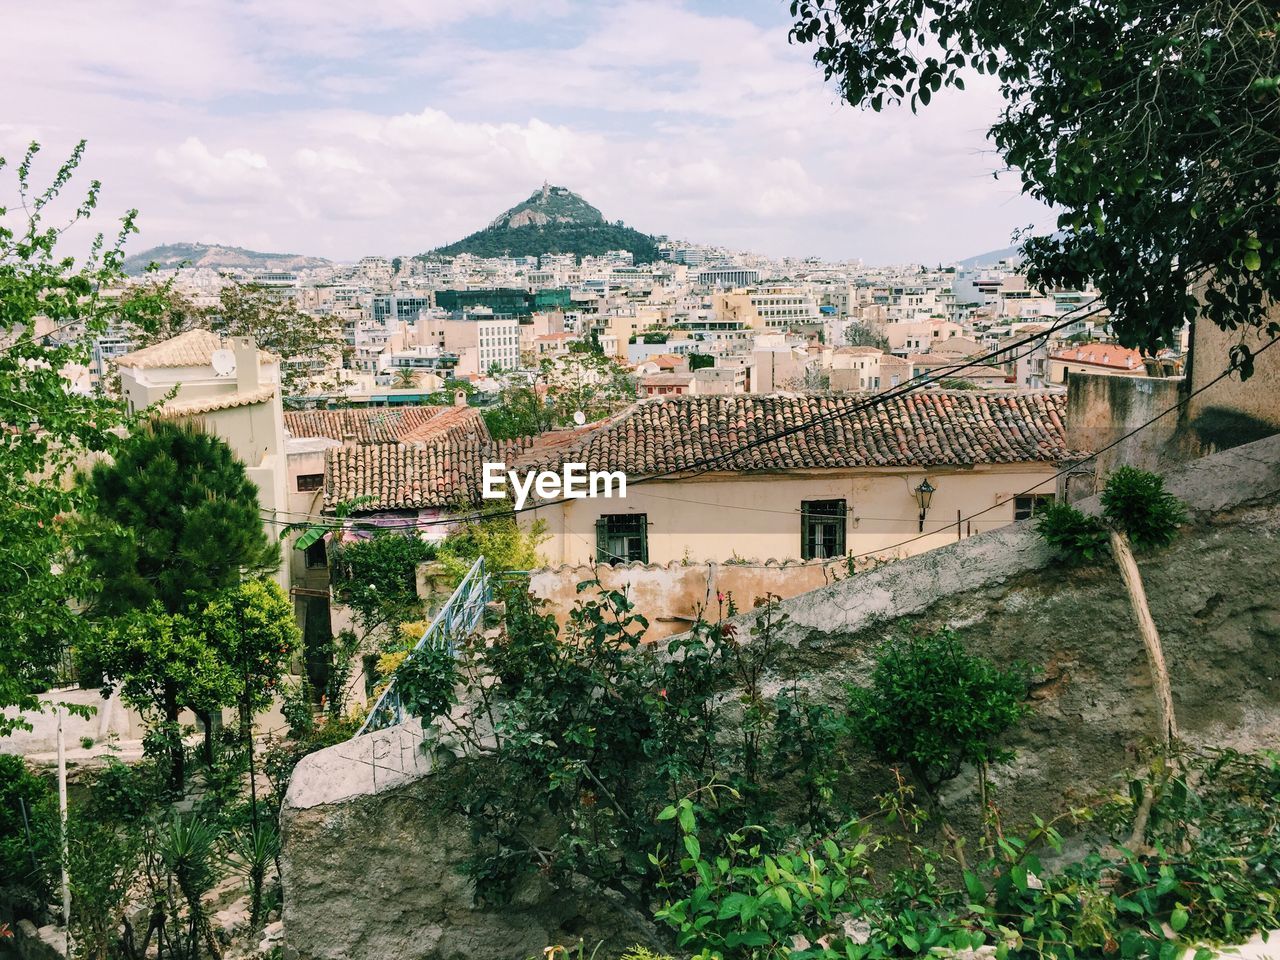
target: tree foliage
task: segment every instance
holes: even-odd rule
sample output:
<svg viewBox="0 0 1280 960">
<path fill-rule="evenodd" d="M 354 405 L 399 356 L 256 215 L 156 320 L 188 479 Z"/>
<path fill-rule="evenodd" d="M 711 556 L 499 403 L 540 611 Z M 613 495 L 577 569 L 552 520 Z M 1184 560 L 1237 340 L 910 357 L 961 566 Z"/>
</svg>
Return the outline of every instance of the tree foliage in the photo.
<svg viewBox="0 0 1280 960">
<path fill-rule="evenodd" d="M 247 577 L 273 572 L 279 563 L 279 547 L 268 538 L 260 517 L 256 488 L 226 443 L 192 423 L 157 420 L 140 426 L 120 448 L 114 462 L 96 464 L 86 481 L 90 507 L 78 558 L 86 580 L 91 611 L 96 615 L 114 615 L 147 608 L 157 601 L 166 613 L 182 613 Z"/>
<path fill-rule="evenodd" d="M 131 331 L 139 345 L 149 345 L 194 329 L 207 329 L 226 337 L 250 337 L 262 349 L 281 357 L 281 383 L 285 396 L 300 394 L 312 386 L 331 386 L 325 372 L 341 363 L 345 340 L 340 326 L 333 318 L 301 310 L 292 298 L 282 292 L 259 284 L 229 281 L 219 292 L 218 304 L 201 308 L 168 284 L 148 284 L 132 286 L 123 299 L 125 303 L 141 302 L 150 308 L 145 325 L 132 327 Z"/>
<path fill-rule="evenodd" d="M 590 351 L 542 361 L 540 377 L 546 388 L 546 402 L 550 409 L 554 427 L 567 427 L 575 425 L 575 413 L 582 412 L 589 423 L 603 419 L 619 411 L 635 401 L 637 390 L 635 378 L 614 359 L 599 352 Z"/>
<path fill-rule="evenodd" d="M 1082 849 L 1065 856 L 1062 821 L 1094 822 L 1118 839 L 1135 816 L 1131 799 L 1109 800 L 1048 822 L 1040 819 L 1022 836 L 1005 828 L 990 856 L 949 880 L 947 861 L 915 835 L 924 815 L 905 793 L 884 796 L 883 815 L 851 821 L 818 843 L 793 843 L 777 851 L 759 826 L 739 826 L 722 839 L 717 793 L 706 791 L 673 804 L 660 815 L 679 826 L 680 842 L 672 852 L 654 855 L 663 870 L 664 901 L 656 916 L 674 930 L 685 955 L 718 960 L 876 960 L 958 954 L 1041 960 L 1072 960 L 1089 955 L 1158 960 L 1179 956 L 1208 960 L 1214 954 L 1203 943 L 1236 943 L 1280 923 L 1280 847 L 1278 843 L 1280 768 L 1272 755 L 1244 756 L 1226 751 L 1187 758 L 1194 775 L 1162 785 L 1152 806 L 1157 842 L 1150 857 L 1085 838 Z M 883 873 L 875 868 L 886 855 L 900 866 Z M 1134 781 L 1140 792 L 1154 784 Z"/>
<path fill-rule="evenodd" d="M 113 239 L 79 236 L 77 229 L 96 212 L 100 183 L 91 181 L 78 202 L 66 195 L 86 147 L 82 141 L 42 187 L 37 184 L 39 145 L 32 143 L 15 169 L 0 156 L 0 174 L 13 171 L 17 186 L 6 184 L 5 195 L 17 195 L 17 204 L 0 203 L 0 426 L 5 440 L 0 446 L 0 619 L 5 623 L 5 640 L 0 645 L 0 707 L 38 708 L 36 693 L 53 680 L 60 659 L 76 629 L 77 621 L 65 598 L 78 590 L 79 573 L 67 562 L 70 528 L 63 521 L 81 506 L 84 490 L 66 482 L 69 473 L 88 456 L 112 451 L 118 443 L 118 428 L 130 422 L 120 405 L 96 392 L 69 389 L 66 375 L 90 363 L 93 337 L 116 324 L 147 325 L 157 304 L 145 297 L 123 303 L 102 293 L 119 279 L 125 241 L 134 231 L 135 210 L 125 214 Z M 0 715 L 0 737 L 23 723 L 14 713 Z M 67 251 L 66 243 L 79 239 L 88 251 L 81 259 Z M 71 202 L 75 206 L 61 219 L 51 213 Z"/>
<path fill-rule="evenodd" d="M 1024 192 L 1059 210 L 1057 232 L 1025 242 L 1028 279 L 1036 285 L 1079 287 L 1093 280 L 1111 312 L 1111 326 L 1124 345 L 1148 349 L 1174 345 L 1183 322 L 1202 314 L 1224 329 L 1265 327 L 1273 336 L 1280 328 L 1266 317 L 1266 303 L 1280 298 L 1280 154 L 1280 56 L 1275 5 L 1267 0 L 1053 0 L 1047 4 L 1013 0 L 792 0 L 792 41 L 817 46 L 813 58 L 849 103 L 878 109 L 905 101 L 917 110 L 944 87 L 963 89 L 966 71 L 993 75 L 998 81 L 1006 108 L 989 132 L 1006 163 L 1018 171 Z M 1241 344 L 1234 353 L 1249 373 L 1249 349 Z M 1202 304 L 1190 290 L 1202 283 Z"/>
<path fill-rule="evenodd" d="M 848 345 L 874 347 L 888 352 L 890 348 L 888 339 L 880 332 L 869 324 L 858 322 L 850 322 L 845 328 L 845 340 Z"/>
<path fill-rule="evenodd" d="M 465 253 L 480 257 L 509 257 L 542 256 L 548 254 L 573 254 L 580 260 L 585 256 L 600 256 L 612 250 L 626 250 L 632 253 L 635 263 L 655 262 L 659 259 L 657 244 L 653 238 L 634 229 L 620 224 L 606 223 L 551 223 L 543 225 L 532 224 L 518 227 L 488 227 L 451 244 L 436 249 L 432 255 L 453 256 Z"/>
<path fill-rule="evenodd" d="M 839 821 L 841 807 L 832 790 L 814 807 L 791 805 L 790 780 L 802 766 L 817 774 L 837 768 L 832 758 L 843 738 L 813 734 L 838 722 L 838 710 L 811 702 L 795 687 L 773 696 L 763 686 L 779 647 L 774 604 L 761 607 L 750 641 L 738 641 L 731 625 L 701 623 L 691 635 L 671 641 L 663 658 L 637 649 L 647 623 L 622 593 L 581 585 L 585 595 L 562 631 L 522 588 L 506 592 L 506 629 L 497 640 L 458 645 L 456 660 L 438 651 L 408 657 L 395 677 L 402 703 L 471 751 L 473 761 L 441 770 L 443 803 L 469 820 L 476 845 L 465 867 L 483 900 L 502 901 L 534 870 L 551 879 L 587 877 L 646 907 L 657 879 L 651 851 L 678 839 L 671 824 L 656 820 L 661 809 L 715 777 L 731 786 L 737 797 L 723 812 L 777 826 L 779 837 Z M 736 698 L 717 694 L 736 685 Z"/>
<path fill-rule="evenodd" d="M 226 702 L 239 705 L 243 719 L 269 706 L 280 681 L 300 642 L 300 632 L 296 623 L 292 604 L 282 588 L 271 579 L 259 578 L 244 581 L 217 594 L 200 614 L 199 625 L 204 634 L 204 641 L 229 673 L 231 694 Z"/>
<path fill-rule="evenodd" d="M 1116 529 L 1123 531 L 1137 549 L 1151 549 L 1167 546 L 1175 539 L 1179 526 L 1187 521 L 1187 511 L 1178 499 L 1164 489 L 1163 478 L 1157 474 L 1128 466 L 1122 466 L 1109 476 L 1101 496 L 1104 518 Z"/>
<path fill-rule="evenodd" d="M 334 598 L 352 609 L 356 621 L 366 636 L 381 631 L 393 634 L 400 624 L 421 618 L 423 605 L 416 588 L 417 565 L 436 558 L 436 546 L 413 532 L 377 531 L 371 538 L 337 542 L 331 549 L 330 564 Z"/>
</svg>

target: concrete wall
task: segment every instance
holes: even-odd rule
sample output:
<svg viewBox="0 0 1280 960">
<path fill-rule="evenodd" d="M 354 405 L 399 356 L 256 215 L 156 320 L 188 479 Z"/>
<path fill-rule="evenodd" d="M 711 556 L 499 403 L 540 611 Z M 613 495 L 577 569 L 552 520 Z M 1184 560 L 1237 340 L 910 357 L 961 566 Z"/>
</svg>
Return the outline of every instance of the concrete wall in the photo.
<svg viewBox="0 0 1280 960">
<path fill-rule="evenodd" d="M 1068 379 L 1068 402 L 1065 417 L 1068 448 L 1074 451 L 1092 452 L 1101 450 L 1178 403 L 1182 396 L 1183 380 L 1072 373 Z M 1168 447 L 1180 424 L 1179 412 L 1175 410 L 1085 465 L 1068 479 L 1066 496 L 1072 500 L 1095 493 L 1097 482 L 1123 463 L 1151 470 L 1165 466 L 1169 455 Z"/>
<path fill-rule="evenodd" d="M 1208 448 L 1223 449 L 1262 434 L 1280 432 L 1280 343 L 1256 358 L 1254 376 L 1242 381 L 1237 375 L 1228 377 L 1191 399 L 1187 411 L 1189 424 Z M 1202 320 L 1196 324 L 1192 346 L 1192 390 L 1198 390 L 1221 374 L 1228 367 L 1230 347 L 1243 342 L 1256 352 L 1271 340 L 1271 336 L 1255 331 L 1227 331 Z M 1269 322 L 1280 323 L 1280 304 L 1274 304 L 1268 315 Z"/>
<path fill-rule="evenodd" d="M 817 561 L 759 565 L 670 563 L 665 565 L 645 564 L 559 566 L 532 572 L 529 583 L 530 593 L 547 602 L 547 608 L 562 626 L 577 603 L 584 597 L 576 588 L 581 583 L 597 579 L 605 590 L 623 590 L 650 622 L 643 639 L 650 643 L 684 631 L 701 615 L 716 619 L 720 605 L 717 594 L 730 598 L 739 609 L 749 609 L 767 595 L 789 598 L 849 576 L 845 561 L 834 562 Z M 890 555 L 879 559 L 865 558 L 854 562 L 854 570 L 860 572 L 896 558 Z"/>
</svg>

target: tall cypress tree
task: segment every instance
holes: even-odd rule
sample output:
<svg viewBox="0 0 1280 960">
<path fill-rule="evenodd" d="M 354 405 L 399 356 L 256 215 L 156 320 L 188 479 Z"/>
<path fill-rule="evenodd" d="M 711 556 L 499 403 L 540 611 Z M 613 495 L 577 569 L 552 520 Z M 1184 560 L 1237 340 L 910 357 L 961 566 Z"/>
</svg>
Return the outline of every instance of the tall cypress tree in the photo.
<svg viewBox="0 0 1280 960">
<path fill-rule="evenodd" d="M 92 618 L 108 620 L 146 615 L 172 618 L 171 630 L 178 630 L 223 591 L 248 579 L 273 572 L 279 564 L 279 548 L 264 532 L 255 487 L 226 443 L 193 424 L 157 420 L 140 427 L 122 446 L 114 462 L 97 464 L 85 481 L 91 506 L 78 556 L 91 594 L 85 598 Z M 202 637 L 188 636 L 182 663 L 148 665 L 158 674 L 158 703 L 143 705 L 162 715 L 172 737 L 182 707 L 191 707 L 208 719 L 210 679 L 199 665 L 219 666 L 215 651 L 206 656 L 189 645 L 203 643 Z M 111 666 L 136 662 L 135 651 L 119 648 L 156 631 L 112 629 L 92 632 L 80 649 L 83 669 L 99 673 L 108 687 L 125 684 L 129 677 L 111 676 Z M 181 745 L 175 742 L 170 747 L 173 785 L 180 788 L 183 779 Z"/>
</svg>

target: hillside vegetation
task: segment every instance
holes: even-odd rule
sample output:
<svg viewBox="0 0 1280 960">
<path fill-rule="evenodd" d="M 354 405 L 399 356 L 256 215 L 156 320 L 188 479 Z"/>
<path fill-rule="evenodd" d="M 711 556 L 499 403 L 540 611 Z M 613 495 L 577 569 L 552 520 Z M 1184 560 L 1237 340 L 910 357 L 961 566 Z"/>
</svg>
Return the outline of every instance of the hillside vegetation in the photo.
<svg viewBox="0 0 1280 960">
<path fill-rule="evenodd" d="M 503 213 L 484 228 L 456 242 L 430 251 L 434 255 L 455 256 L 464 253 L 482 257 L 512 256 L 516 257 L 571 253 L 580 259 L 585 256 L 598 256 L 612 250 L 628 250 L 638 264 L 658 259 L 656 241 L 650 236 L 625 225 L 620 221 L 609 223 L 597 208 L 566 188 L 544 185 L 526 200 Z"/>
</svg>

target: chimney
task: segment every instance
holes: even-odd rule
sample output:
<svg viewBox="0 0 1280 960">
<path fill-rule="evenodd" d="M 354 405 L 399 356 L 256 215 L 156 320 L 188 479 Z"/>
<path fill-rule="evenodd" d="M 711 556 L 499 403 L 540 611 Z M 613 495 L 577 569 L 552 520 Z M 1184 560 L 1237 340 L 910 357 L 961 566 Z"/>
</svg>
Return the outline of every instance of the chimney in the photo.
<svg viewBox="0 0 1280 960">
<path fill-rule="evenodd" d="M 456 390 L 454 397 L 454 407 L 467 407 L 467 396 L 464 390 Z"/>
<path fill-rule="evenodd" d="M 261 387 L 261 375 L 259 355 L 256 343 L 251 337 L 234 337 L 232 341 L 236 364 L 237 393 L 253 393 Z"/>
</svg>

